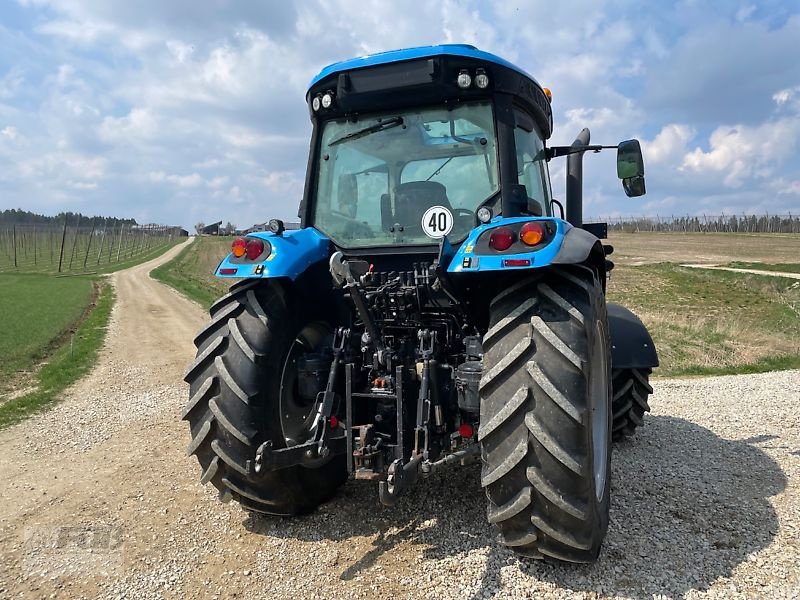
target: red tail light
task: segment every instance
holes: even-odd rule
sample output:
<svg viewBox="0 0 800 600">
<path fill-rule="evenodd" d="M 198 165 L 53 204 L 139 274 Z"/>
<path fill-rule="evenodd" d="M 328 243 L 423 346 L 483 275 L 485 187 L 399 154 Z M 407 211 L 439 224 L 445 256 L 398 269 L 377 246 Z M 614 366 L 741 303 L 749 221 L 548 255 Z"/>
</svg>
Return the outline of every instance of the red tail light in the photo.
<svg viewBox="0 0 800 600">
<path fill-rule="evenodd" d="M 247 241 L 243 238 L 236 238 L 232 243 L 232 253 L 236 258 L 240 258 L 245 255 L 246 251 Z"/>
<path fill-rule="evenodd" d="M 502 227 L 493 231 L 489 239 L 489 246 L 494 249 L 500 251 L 504 251 L 511 247 L 515 240 L 515 233 L 510 228 Z"/>
<path fill-rule="evenodd" d="M 246 255 L 248 260 L 254 260 L 260 256 L 264 251 L 264 245 L 263 241 L 256 239 L 252 239 L 247 241 L 246 246 Z"/>
</svg>

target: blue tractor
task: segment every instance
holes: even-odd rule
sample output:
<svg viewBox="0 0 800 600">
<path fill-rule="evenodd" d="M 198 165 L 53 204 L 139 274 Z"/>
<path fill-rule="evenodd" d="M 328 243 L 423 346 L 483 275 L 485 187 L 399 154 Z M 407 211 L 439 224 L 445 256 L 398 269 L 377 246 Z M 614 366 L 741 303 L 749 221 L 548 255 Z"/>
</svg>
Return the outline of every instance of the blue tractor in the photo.
<svg viewBox="0 0 800 600">
<path fill-rule="evenodd" d="M 570 147 L 547 146 L 553 125 L 549 92 L 523 70 L 497 56 L 466 45 L 440 45 L 381 53 L 328 65 L 312 81 L 306 97 L 313 129 L 299 229 L 287 230 L 281 220 L 270 221 L 269 230 L 237 239 L 215 274 L 240 279 L 210 310 L 211 322 L 196 336 L 197 356 L 186 375 L 191 397 L 182 415 L 192 427 L 189 453 L 198 456 L 202 483 L 213 483 L 223 501 L 234 499 L 250 511 L 287 516 L 306 513 L 331 497 L 349 477 L 376 482 L 381 503 L 391 505 L 424 475 L 454 463 L 480 462 L 489 522 L 499 528 L 501 542 L 523 556 L 573 562 L 595 561 L 608 526 L 611 440 L 632 432 L 648 409 L 649 375 L 658 362 L 652 339 L 639 319 L 625 308 L 604 301 L 612 248 L 602 243 L 604 225 L 582 222 L 582 154 L 610 147 L 591 145 L 585 128 Z M 639 142 L 633 139 L 617 145 L 618 173 L 628 196 L 644 195 L 644 168 Z M 558 156 L 568 157 L 566 209 L 551 196 L 548 162 Z"/>
</svg>

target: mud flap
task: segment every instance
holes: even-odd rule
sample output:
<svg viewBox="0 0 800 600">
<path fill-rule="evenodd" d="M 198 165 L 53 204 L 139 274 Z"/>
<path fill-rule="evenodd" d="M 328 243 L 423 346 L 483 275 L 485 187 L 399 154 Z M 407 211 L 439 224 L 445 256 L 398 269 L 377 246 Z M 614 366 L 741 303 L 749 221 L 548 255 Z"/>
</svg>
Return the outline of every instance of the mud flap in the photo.
<svg viewBox="0 0 800 600">
<path fill-rule="evenodd" d="M 642 322 L 633 312 L 618 304 L 608 302 L 607 306 L 609 330 L 611 345 L 611 360 L 613 369 L 634 369 L 653 368 L 659 365 L 656 349 L 651 336 Z"/>
</svg>

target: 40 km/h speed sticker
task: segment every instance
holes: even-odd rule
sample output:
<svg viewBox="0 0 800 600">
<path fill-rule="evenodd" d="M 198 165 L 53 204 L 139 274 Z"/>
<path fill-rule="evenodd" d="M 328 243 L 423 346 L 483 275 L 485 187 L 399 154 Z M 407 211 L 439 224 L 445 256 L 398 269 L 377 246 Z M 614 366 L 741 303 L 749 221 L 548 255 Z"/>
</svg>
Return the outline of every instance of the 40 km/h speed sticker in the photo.
<svg viewBox="0 0 800 600">
<path fill-rule="evenodd" d="M 434 206 L 426 210 L 422 218 L 421 225 L 424 232 L 428 237 L 436 239 L 446 236 L 451 230 L 453 226 L 453 216 L 448 208 L 441 206 Z"/>
</svg>

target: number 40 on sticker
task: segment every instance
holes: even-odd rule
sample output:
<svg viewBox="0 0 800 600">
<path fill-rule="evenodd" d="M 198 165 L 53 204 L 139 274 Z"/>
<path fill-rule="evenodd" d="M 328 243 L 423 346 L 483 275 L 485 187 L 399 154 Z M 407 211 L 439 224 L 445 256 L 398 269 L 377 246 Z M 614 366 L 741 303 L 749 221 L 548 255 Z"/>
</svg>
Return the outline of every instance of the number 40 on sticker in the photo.
<svg viewBox="0 0 800 600">
<path fill-rule="evenodd" d="M 436 239 L 441 238 L 449 234 L 453 226 L 453 216 L 448 208 L 441 206 L 433 206 L 426 210 L 422 218 L 421 223 L 423 231 L 428 237 Z"/>
</svg>

